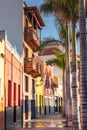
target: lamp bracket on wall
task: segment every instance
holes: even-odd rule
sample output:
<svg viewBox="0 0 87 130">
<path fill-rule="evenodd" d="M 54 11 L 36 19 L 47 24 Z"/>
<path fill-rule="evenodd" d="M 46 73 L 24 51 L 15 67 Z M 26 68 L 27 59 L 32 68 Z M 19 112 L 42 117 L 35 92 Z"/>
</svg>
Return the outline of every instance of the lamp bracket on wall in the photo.
<svg viewBox="0 0 87 130">
<path fill-rule="evenodd" d="M 0 57 L 4 58 L 6 56 L 2 53 L 1 52 Z"/>
</svg>

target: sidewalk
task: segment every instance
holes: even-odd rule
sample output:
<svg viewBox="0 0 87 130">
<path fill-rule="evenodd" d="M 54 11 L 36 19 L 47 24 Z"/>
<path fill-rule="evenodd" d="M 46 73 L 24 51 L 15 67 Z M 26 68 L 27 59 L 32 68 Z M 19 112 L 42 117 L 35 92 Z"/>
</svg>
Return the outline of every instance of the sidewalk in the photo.
<svg viewBox="0 0 87 130">
<path fill-rule="evenodd" d="M 47 120 L 49 119 L 52 120 L 66 120 L 66 118 L 63 118 L 61 114 L 59 113 L 54 113 L 56 114 L 47 115 L 41 116 L 43 117 L 39 117 L 36 119 L 32 119 L 35 120 L 45 120 L 43 119 Z"/>
<path fill-rule="evenodd" d="M 18 128 L 14 130 L 70 130 L 72 129 L 67 127 L 65 128 L 26 128 L 28 129 L 24 128 Z"/>
<path fill-rule="evenodd" d="M 45 115 L 42 117 L 37 118 L 39 119 L 33 119 L 29 122 L 30 126 L 29 128 L 17 128 L 14 130 L 71 130 L 71 128 L 67 127 L 66 126 L 66 119 L 64 118 L 62 118 L 61 114 L 55 113 L 57 114 L 49 115 Z"/>
</svg>

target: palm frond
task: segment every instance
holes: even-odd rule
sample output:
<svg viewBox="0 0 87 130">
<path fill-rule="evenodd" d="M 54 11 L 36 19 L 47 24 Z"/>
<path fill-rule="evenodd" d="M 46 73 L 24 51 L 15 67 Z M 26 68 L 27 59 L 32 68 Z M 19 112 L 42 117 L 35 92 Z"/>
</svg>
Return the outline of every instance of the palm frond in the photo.
<svg viewBox="0 0 87 130">
<path fill-rule="evenodd" d="M 63 23 L 65 22 L 60 19 L 56 18 L 55 25 L 56 23 L 57 32 L 58 30 L 60 40 L 64 43 L 66 43 L 67 34 L 67 30 L 66 32 L 67 29 L 67 27 L 66 23 Z"/>
<path fill-rule="evenodd" d="M 46 38 L 46 40 L 45 38 L 43 42 L 42 40 L 42 43 L 38 49 L 38 51 L 40 51 L 41 52 L 46 46 L 51 44 L 52 43 L 61 43 L 61 41 L 51 38 Z"/>
<path fill-rule="evenodd" d="M 47 63 L 46 61 L 47 65 L 54 65 L 63 69 L 64 67 L 62 63 L 61 64 L 60 60 L 56 59 L 50 59 L 52 60 L 48 60 Z"/>
<path fill-rule="evenodd" d="M 40 12 L 47 16 L 48 14 L 52 14 L 54 11 L 53 7 L 51 3 L 46 2 L 44 3 L 40 6 Z"/>
<path fill-rule="evenodd" d="M 48 65 L 54 65 L 58 66 L 63 69 L 65 70 L 66 62 L 66 58 L 65 54 L 64 54 L 59 51 L 54 50 L 54 54 L 55 58 L 49 59 L 47 62 Z"/>
</svg>

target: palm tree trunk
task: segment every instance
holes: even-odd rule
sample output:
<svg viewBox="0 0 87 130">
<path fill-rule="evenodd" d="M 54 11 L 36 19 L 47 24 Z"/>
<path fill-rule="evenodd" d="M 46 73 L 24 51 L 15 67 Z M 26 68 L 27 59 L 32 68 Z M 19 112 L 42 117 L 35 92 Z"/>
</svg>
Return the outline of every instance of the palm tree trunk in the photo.
<svg viewBox="0 0 87 130">
<path fill-rule="evenodd" d="M 67 33 L 66 39 L 67 37 L 66 44 L 66 116 L 67 122 L 67 126 L 70 126 L 70 124 L 72 120 L 72 107 L 71 96 L 70 83 L 70 71 L 69 58 L 69 44 L 70 46 L 69 41 L 70 43 L 69 36 L 69 27 L 67 24 L 67 27 L 66 32 L 67 30 L 66 35 Z"/>
<path fill-rule="evenodd" d="M 79 8 L 80 14 L 80 116 L 81 130 L 87 130 L 87 48 L 86 33 L 86 22 L 85 7 L 84 2 L 85 2 L 84 0 L 80 0 L 80 10 Z"/>
<path fill-rule="evenodd" d="M 76 77 L 76 52 L 75 39 L 75 22 L 72 21 L 72 130 L 78 130 L 78 119 L 77 106 L 77 90 Z"/>
</svg>

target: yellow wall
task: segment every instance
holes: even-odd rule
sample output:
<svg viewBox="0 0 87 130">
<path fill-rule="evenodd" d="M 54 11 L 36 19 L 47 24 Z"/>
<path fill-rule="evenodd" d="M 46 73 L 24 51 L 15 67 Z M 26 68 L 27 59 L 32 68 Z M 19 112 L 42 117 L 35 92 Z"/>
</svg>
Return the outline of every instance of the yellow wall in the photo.
<svg viewBox="0 0 87 130">
<path fill-rule="evenodd" d="M 39 78 L 36 78 L 36 85 L 35 90 L 36 94 L 43 95 L 44 93 L 44 85 L 42 80 L 41 82 L 41 77 L 37 77 Z"/>
<path fill-rule="evenodd" d="M 44 85 L 42 80 L 41 82 L 41 77 L 37 77 L 39 78 L 36 78 L 36 84 L 35 88 L 36 100 L 36 106 L 44 106 Z"/>
</svg>

